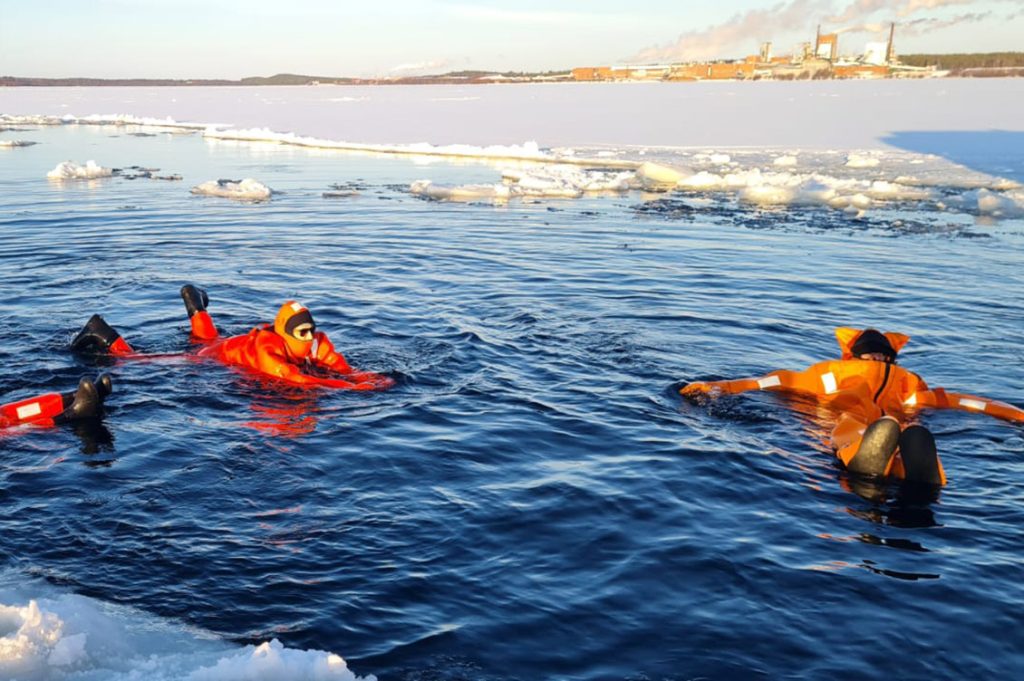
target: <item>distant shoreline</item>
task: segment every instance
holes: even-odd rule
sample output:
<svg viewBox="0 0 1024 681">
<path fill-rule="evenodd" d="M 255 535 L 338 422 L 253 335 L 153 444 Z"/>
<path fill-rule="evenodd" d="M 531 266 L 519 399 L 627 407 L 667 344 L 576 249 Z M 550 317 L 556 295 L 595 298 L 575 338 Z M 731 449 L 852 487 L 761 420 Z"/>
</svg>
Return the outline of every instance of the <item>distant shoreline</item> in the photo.
<svg viewBox="0 0 1024 681">
<path fill-rule="evenodd" d="M 522 78 L 499 80 L 476 80 L 437 78 L 386 80 L 312 80 L 300 83 L 286 82 L 251 82 L 247 79 L 236 81 L 199 80 L 127 79 L 49 79 L 1 77 L 0 88 L 9 87 L 39 88 L 46 87 L 258 87 L 333 86 L 476 85 L 480 86 L 505 84 L 568 83 L 584 85 L 599 83 L 649 83 L 692 84 L 700 82 L 789 82 L 795 80 L 808 80 L 812 78 L 754 78 L 675 80 L 647 79 L 591 80 L 576 80 L 572 78 L 556 79 L 551 78 L 535 79 Z M 935 78 L 960 78 L 967 79 L 1024 77 L 1024 67 L 986 69 L 977 68 L 931 76 Z M 815 80 L 865 80 L 857 77 L 815 78 Z M 907 77 L 891 76 L 874 78 L 878 80 L 901 80 Z M 272 81 L 269 77 L 255 80 Z"/>
<path fill-rule="evenodd" d="M 321 76 L 283 73 L 267 77 L 258 76 L 239 79 L 177 79 L 137 78 L 117 79 L 78 77 L 60 78 L 42 78 L 18 76 L 0 76 L 0 87 L 96 87 L 275 86 L 358 85 L 431 85 L 435 84 L 478 85 L 513 83 L 574 82 L 622 82 L 629 79 L 607 79 L 581 80 L 574 77 L 574 69 L 542 72 L 461 71 L 435 75 L 392 78 L 364 78 Z M 942 77 L 1024 77 L 1024 52 L 1003 53 L 939 54 L 904 55 L 900 57 L 900 63 L 911 68 L 935 68 L 943 71 Z M 739 80 L 761 80 L 768 81 L 801 79 L 802 78 L 742 78 Z M 663 82 L 658 78 L 635 79 L 640 82 Z M 694 82 L 689 79 L 668 82 Z M 829 75 L 827 79 L 846 79 Z"/>
</svg>

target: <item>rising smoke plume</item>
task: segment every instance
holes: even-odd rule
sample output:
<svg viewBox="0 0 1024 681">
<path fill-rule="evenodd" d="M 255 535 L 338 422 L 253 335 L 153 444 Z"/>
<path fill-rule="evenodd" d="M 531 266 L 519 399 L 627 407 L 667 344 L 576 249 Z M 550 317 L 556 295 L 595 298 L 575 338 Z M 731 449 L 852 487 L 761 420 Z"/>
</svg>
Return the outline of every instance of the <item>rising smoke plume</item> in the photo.
<svg viewBox="0 0 1024 681">
<path fill-rule="evenodd" d="M 955 6 L 977 5 L 984 0 L 856 0 L 840 4 L 832 0 L 785 0 L 773 6 L 737 14 L 724 23 L 699 30 L 685 32 L 673 43 L 645 48 L 625 61 L 636 63 L 672 62 L 721 58 L 738 51 L 746 51 L 777 34 L 799 32 L 807 35 L 812 34 L 817 24 L 824 23 L 830 32 L 881 32 L 887 29 L 889 22 L 898 21 L 901 34 L 917 35 L 961 24 L 977 22 L 987 17 L 991 12 L 969 12 L 950 17 L 918 17 L 907 20 L 911 16 Z M 1024 0 L 1001 0 L 1019 6 Z"/>
</svg>

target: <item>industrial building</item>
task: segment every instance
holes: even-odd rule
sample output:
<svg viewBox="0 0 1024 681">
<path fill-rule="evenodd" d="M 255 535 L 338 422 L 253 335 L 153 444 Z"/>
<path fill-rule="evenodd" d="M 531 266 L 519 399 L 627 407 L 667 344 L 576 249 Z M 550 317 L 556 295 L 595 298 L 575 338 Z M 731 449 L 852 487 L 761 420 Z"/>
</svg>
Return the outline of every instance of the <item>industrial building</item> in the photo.
<svg viewBox="0 0 1024 681">
<path fill-rule="evenodd" d="M 803 43 L 789 56 L 776 57 L 772 55 L 772 42 L 763 43 L 758 53 L 741 60 L 726 60 L 648 65 L 627 65 L 580 67 L 572 69 L 572 78 L 577 81 L 680 81 L 773 79 L 778 80 L 832 78 L 853 79 L 899 77 L 927 77 L 941 74 L 933 69 L 909 67 L 899 64 L 894 51 L 895 24 L 891 24 L 887 43 L 871 42 L 865 46 L 863 53 L 853 58 L 839 56 L 839 32 L 822 33 L 819 25 L 814 43 Z"/>
</svg>

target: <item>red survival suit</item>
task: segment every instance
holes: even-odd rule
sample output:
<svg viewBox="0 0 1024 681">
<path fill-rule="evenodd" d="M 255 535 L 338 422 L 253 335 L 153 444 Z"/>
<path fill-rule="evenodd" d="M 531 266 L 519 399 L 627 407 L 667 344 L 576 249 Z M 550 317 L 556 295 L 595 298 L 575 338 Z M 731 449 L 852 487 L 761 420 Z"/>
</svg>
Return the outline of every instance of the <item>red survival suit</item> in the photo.
<svg viewBox="0 0 1024 681">
<path fill-rule="evenodd" d="M 852 347 L 864 331 L 845 327 L 835 331 L 842 354 L 842 359 L 821 361 L 802 371 L 774 371 L 760 377 L 688 384 L 680 390 L 680 394 L 715 393 L 735 394 L 755 390 L 765 390 L 794 393 L 815 398 L 819 403 L 839 413 L 831 436 L 832 444 L 844 465 L 848 465 L 857 451 L 867 426 L 884 415 L 894 417 L 904 428 L 916 412 L 924 407 L 958 409 L 985 413 L 1009 421 L 1024 422 L 1024 410 L 1011 405 L 971 395 L 949 392 L 941 388 L 930 389 L 921 377 L 889 361 L 854 358 Z M 895 353 L 910 340 L 905 334 L 889 332 L 884 334 Z M 904 478 L 903 465 L 897 451 L 884 474 Z M 939 468 L 942 484 L 947 482 L 940 461 Z"/>
<path fill-rule="evenodd" d="M 53 425 L 55 417 L 59 416 L 65 409 L 64 397 L 59 393 L 48 393 L 11 403 L 0 405 L 0 428 L 30 423 L 41 425 Z"/>
<path fill-rule="evenodd" d="M 14 402 L 0 405 L 0 429 L 26 424 L 42 426 L 51 426 L 55 423 L 98 416 L 104 400 L 111 390 L 110 376 L 102 375 L 94 382 L 86 378 L 81 380 L 78 389 L 74 392 L 64 394 L 58 393 L 46 393 Z"/>
<path fill-rule="evenodd" d="M 199 355 L 215 358 L 227 364 L 243 367 L 298 385 L 312 385 L 359 390 L 376 390 L 390 388 L 395 383 L 391 378 L 375 373 L 354 371 L 342 355 L 336 351 L 326 334 L 317 331 L 308 308 L 289 300 L 281 306 L 273 325 L 265 325 L 252 329 L 248 334 L 221 339 L 208 313 L 204 310 L 195 311 L 190 318 L 193 337 L 213 343 L 199 351 Z M 304 366 L 318 367 L 345 378 L 326 378 L 308 374 L 303 371 Z"/>
</svg>

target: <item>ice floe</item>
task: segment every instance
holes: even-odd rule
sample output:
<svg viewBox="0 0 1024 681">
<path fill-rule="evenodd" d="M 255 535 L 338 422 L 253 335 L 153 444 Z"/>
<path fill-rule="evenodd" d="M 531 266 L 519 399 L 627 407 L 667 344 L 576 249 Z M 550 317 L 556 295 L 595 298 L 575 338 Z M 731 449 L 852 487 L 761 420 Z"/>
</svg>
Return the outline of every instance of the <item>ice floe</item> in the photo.
<svg viewBox="0 0 1024 681">
<path fill-rule="evenodd" d="M 497 184 L 486 185 L 482 184 L 472 184 L 456 186 L 446 186 L 434 184 L 431 180 L 418 180 L 411 183 L 410 190 L 412 194 L 435 200 L 448 201 L 498 201 L 507 200 L 512 196 L 509 185 Z"/>
<path fill-rule="evenodd" d="M 643 188 L 651 190 L 665 190 L 674 188 L 687 177 L 692 177 L 693 173 L 689 169 L 677 168 L 645 161 L 635 172 L 636 179 Z"/>
<path fill-rule="evenodd" d="M 432 199 L 450 201 L 487 201 L 502 202 L 518 198 L 574 198 L 597 192 L 621 193 L 631 190 L 700 194 L 723 193 L 734 195 L 740 203 L 763 207 L 814 206 L 844 211 L 851 215 L 862 216 L 866 210 L 896 203 L 927 203 L 931 209 L 938 207 L 936 190 L 930 187 L 903 183 L 892 180 L 877 180 L 835 176 L 819 172 L 764 171 L 759 167 L 744 168 L 732 160 L 731 172 L 719 173 L 651 162 L 643 163 L 633 171 L 587 168 L 559 165 L 520 166 L 502 171 L 502 182 L 493 184 L 439 185 L 426 178 L 413 183 L 408 190 L 413 194 Z M 1005 193 L 984 189 L 990 193 L 958 202 L 963 209 L 1001 217 L 1016 215 L 1017 203 Z"/>
<path fill-rule="evenodd" d="M 880 165 L 880 160 L 876 157 L 860 154 L 852 153 L 847 156 L 846 166 L 852 168 L 872 168 Z"/>
<path fill-rule="evenodd" d="M 239 647 L 129 609 L 111 606 L 77 594 L 64 593 L 21 600 L 22 596 L 3 589 L 0 593 L 0 678 L 24 681 L 228 681 L 375 681 L 375 676 L 357 677 L 339 655 L 324 651 L 289 649 L 275 639 L 253 646 Z M 31 587 L 37 591 L 52 592 L 52 587 L 29 584 L 16 587 L 16 592 Z"/>
<path fill-rule="evenodd" d="M 0 148 L 9 148 L 24 147 L 31 146 L 36 144 L 36 142 L 24 140 L 0 140 Z"/>
<path fill-rule="evenodd" d="M 436 200 L 455 201 L 506 201 L 513 198 L 578 198 L 584 195 L 610 192 L 617 193 L 638 187 L 635 173 L 631 171 L 597 170 L 560 165 L 548 165 L 529 169 L 511 168 L 502 171 L 502 183 L 449 186 L 435 184 L 430 180 L 419 180 L 411 184 L 409 190 L 412 194 Z"/>
<path fill-rule="evenodd" d="M 1024 217 L 1024 190 L 1017 190 L 999 193 L 984 188 L 964 193 L 959 199 L 964 208 L 971 211 L 976 210 L 978 214 L 988 216 L 1002 218 L 1011 218 Z"/>
<path fill-rule="evenodd" d="M 60 163 L 52 170 L 47 173 L 47 178 L 55 180 L 93 179 L 112 176 L 115 173 L 113 169 L 104 167 L 99 165 L 93 160 L 89 160 L 83 165 L 70 161 L 65 161 Z"/>
<path fill-rule="evenodd" d="M 262 201 L 267 200 L 271 197 L 272 191 L 268 186 L 252 178 L 246 178 L 242 180 L 233 180 L 221 179 L 209 181 L 196 186 L 191 189 L 192 194 L 212 196 L 251 201 Z"/>
</svg>

